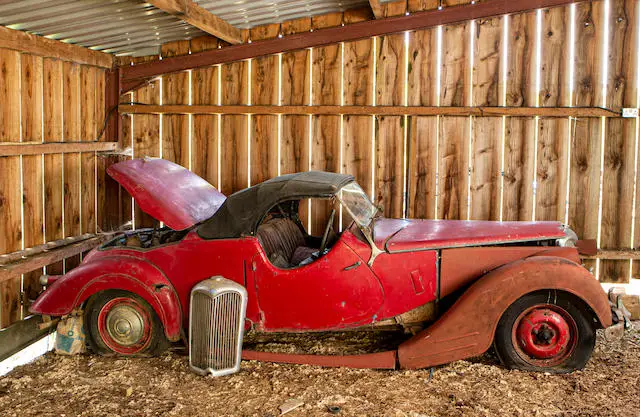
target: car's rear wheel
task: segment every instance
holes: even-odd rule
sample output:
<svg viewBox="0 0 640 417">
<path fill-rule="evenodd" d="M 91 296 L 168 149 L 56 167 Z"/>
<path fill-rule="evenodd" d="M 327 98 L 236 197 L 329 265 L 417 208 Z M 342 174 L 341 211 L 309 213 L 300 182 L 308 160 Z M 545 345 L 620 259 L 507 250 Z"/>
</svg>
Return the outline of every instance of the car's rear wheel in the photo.
<svg viewBox="0 0 640 417">
<path fill-rule="evenodd" d="M 501 317 L 495 334 L 494 347 L 499 358 L 508 368 L 525 370 L 558 373 L 567 373 L 584 367 L 592 354 L 595 344 L 595 331 L 593 319 L 586 305 L 580 300 L 569 294 L 551 290 L 526 294 L 512 304 Z"/>
<path fill-rule="evenodd" d="M 161 353 L 170 345 L 164 334 L 162 324 L 152 307 L 144 300 L 133 293 L 117 290 L 110 290 L 98 293 L 90 298 L 85 308 L 85 327 L 88 344 L 94 352 L 103 355 L 110 355 L 115 354 L 127 356 L 148 355 L 156 355 Z"/>
</svg>

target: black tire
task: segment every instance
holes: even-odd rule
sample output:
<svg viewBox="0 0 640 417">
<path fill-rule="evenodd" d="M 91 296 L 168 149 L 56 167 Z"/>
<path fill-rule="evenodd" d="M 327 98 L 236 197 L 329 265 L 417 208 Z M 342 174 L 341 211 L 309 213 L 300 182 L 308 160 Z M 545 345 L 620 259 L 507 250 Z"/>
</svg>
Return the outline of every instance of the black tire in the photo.
<svg viewBox="0 0 640 417">
<path fill-rule="evenodd" d="M 501 362 L 508 368 L 529 371 L 557 373 L 567 373 L 584 368 L 591 355 L 595 345 L 595 326 L 594 317 L 587 306 L 579 299 L 567 293 L 553 290 L 545 290 L 528 294 L 518 299 L 505 311 L 498 324 L 494 339 L 494 348 Z M 560 316 L 565 322 L 570 336 L 565 343 L 554 343 L 562 340 L 558 335 L 565 332 L 559 331 L 552 323 L 551 327 L 545 322 L 531 332 L 531 340 L 525 340 L 528 331 L 534 324 L 531 319 L 535 317 L 540 318 L 551 316 L 554 321 Z M 541 354 L 539 349 L 561 349 L 554 357 L 545 358 L 549 353 Z"/>
<path fill-rule="evenodd" d="M 166 350 L 170 344 L 165 335 L 162 323 L 152 307 L 142 298 L 130 292 L 119 290 L 108 290 L 93 295 L 88 301 L 85 307 L 84 324 L 87 342 L 90 349 L 95 353 L 105 356 L 117 355 L 126 356 L 157 356 Z M 101 318 L 103 323 L 109 323 L 109 313 L 114 306 L 121 309 L 124 304 L 142 317 L 144 336 L 139 339 L 137 343 L 129 344 L 120 344 L 118 338 L 111 338 L 110 333 L 104 331 L 105 326 L 101 324 Z M 101 315 L 106 306 L 109 310 L 103 313 L 103 319 Z M 124 320 L 128 325 L 132 327 L 130 321 Z M 134 321 L 138 317 L 134 316 Z"/>
</svg>

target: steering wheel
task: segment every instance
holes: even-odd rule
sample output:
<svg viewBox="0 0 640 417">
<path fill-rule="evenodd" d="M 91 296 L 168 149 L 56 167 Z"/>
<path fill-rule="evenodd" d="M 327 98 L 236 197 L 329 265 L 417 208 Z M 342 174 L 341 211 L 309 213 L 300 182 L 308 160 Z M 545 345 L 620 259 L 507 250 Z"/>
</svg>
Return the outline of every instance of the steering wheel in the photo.
<svg viewBox="0 0 640 417">
<path fill-rule="evenodd" d="M 335 215 L 335 209 L 333 209 L 330 216 L 322 238 L 319 251 L 320 256 L 325 252 L 328 241 L 329 233 L 332 229 Z"/>
</svg>

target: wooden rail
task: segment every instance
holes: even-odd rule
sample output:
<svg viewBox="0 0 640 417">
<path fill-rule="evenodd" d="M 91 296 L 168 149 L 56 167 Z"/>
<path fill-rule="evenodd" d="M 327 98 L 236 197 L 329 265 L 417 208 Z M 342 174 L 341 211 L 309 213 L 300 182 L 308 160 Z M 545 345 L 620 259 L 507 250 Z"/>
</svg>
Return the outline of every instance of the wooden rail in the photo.
<svg viewBox="0 0 640 417">
<path fill-rule="evenodd" d="M 48 142 L 44 143 L 36 142 L 5 142 L 0 144 L 0 156 L 34 155 L 66 153 L 73 153 L 109 151 L 113 151 L 117 149 L 118 142 Z"/>
<path fill-rule="evenodd" d="M 599 250 L 596 255 L 588 256 L 581 256 L 582 259 L 620 260 L 640 260 L 640 250 L 626 249 L 624 250 Z"/>
<path fill-rule="evenodd" d="M 621 117 L 621 112 L 599 107 L 491 107 L 487 106 L 465 107 L 413 106 L 350 106 L 328 105 L 214 105 L 119 105 L 119 112 L 126 114 L 270 114 L 303 115 L 378 115 L 389 116 L 393 115 L 432 116 L 437 115 L 454 116 L 531 116 L 564 118 L 569 117 L 591 118 L 608 117 Z"/>
<path fill-rule="evenodd" d="M 83 253 L 98 246 L 115 235 L 112 233 L 106 233 L 104 234 L 98 234 L 88 238 L 66 245 L 59 246 L 53 249 L 40 252 L 32 255 L 28 255 L 12 262 L 0 266 L 0 283 L 7 281 L 18 276 L 59 261 L 69 257 Z M 12 254 L 7 255 L 12 256 Z"/>
<path fill-rule="evenodd" d="M 37 340 L 51 333 L 55 328 L 55 326 L 43 326 L 44 322 L 42 316 L 34 315 L 17 322 L 7 328 L 0 331 L 0 361 L 5 359 L 25 348 Z"/>
</svg>

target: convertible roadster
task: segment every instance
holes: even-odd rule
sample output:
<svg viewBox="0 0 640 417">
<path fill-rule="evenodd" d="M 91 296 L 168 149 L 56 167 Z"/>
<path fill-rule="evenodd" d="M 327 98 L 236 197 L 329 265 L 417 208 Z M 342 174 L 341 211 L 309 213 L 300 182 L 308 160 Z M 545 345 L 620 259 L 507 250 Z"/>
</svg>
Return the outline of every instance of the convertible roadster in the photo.
<svg viewBox="0 0 640 417">
<path fill-rule="evenodd" d="M 500 360 L 508 367 L 535 371 L 568 372 L 584 367 L 594 348 L 596 329 L 612 326 L 613 315 L 608 298 L 597 280 L 581 265 L 574 232 L 557 222 L 505 222 L 393 219 L 384 218 L 352 176 L 325 172 L 305 172 L 279 176 L 226 197 L 197 175 L 167 160 L 146 158 L 126 161 L 110 166 L 108 173 L 130 192 L 140 208 L 165 226 L 126 232 L 92 251 L 77 268 L 62 276 L 44 275 L 41 281 L 47 288 L 30 308 L 33 313 L 61 317 L 82 313 L 88 345 L 96 353 L 128 355 L 159 354 L 172 342 L 185 341 L 189 349 L 191 367 L 198 373 L 220 375 L 238 371 L 241 358 L 322 365 L 385 368 L 424 368 L 482 354 L 493 345 Z M 390 350 L 359 355 L 314 355 L 242 350 L 244 333 L 319 332 L 376 329 L 400 328 L 407 337 Z M 310 213 L 324 222 L 309 234 Z"/>
</svg>

